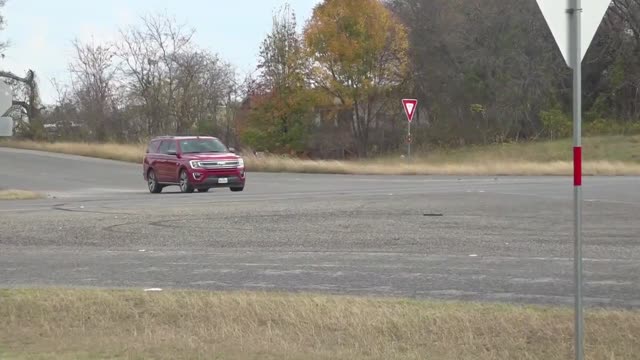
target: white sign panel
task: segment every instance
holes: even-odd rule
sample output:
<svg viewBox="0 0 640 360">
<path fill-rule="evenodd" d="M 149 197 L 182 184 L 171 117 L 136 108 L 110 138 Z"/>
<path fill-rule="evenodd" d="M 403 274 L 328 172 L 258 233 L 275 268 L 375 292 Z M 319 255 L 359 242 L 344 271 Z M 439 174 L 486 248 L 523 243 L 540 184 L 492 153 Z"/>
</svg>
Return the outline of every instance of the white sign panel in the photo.
<svg viewBox="0 0 640 360">
<path fill-rule="evenodd" d="M 0 137 L 9 137 L 13 136 L 13 132 L 14 122 L 13 118 L 9 117 L 0 117 Z"/>
<path fill-rule="evenodd" d="M 546 21 L 567 64 L 572 67 L 570 56 L 569 22 L 571 16 L 569 12 L 571 0 L 537 0 L 538 5 L 543 14 Z M 582 3 L 581 28 L 581 60 L 583 59 L 611 3 L 611 0 L 584 0 Z"/>
<path fill-rule="evenodd" d="M 4 82 L 0 80 L 0 116 L 3 115 L 11 108 L 13 100 L 13 92 L 10 86 Z"/>
</svg>

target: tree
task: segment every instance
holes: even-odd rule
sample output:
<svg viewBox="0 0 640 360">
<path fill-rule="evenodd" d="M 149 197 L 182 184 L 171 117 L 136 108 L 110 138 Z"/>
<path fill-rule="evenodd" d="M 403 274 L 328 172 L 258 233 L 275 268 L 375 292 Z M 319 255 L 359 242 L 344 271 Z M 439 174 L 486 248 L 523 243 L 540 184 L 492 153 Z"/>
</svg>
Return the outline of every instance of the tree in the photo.
<svg viewBox="0 0 640 360">
<path fill-rule="evenodd" d="M 104 141 L 111 137 L 122 138 L 122 129 L 112 122 L 115 120 L 111 116 L 114 106 L 114 80 L 116 73 L 116 68 L 113 61 L 114 53 L 110 46 L 90 44 L 82 44 L 77 39 L 73 43 L 76 54 L 75 58 L 70 65 L 70 70 L 72 77 L 73 93 L 82 117 L 86 119 L 87 125 L 92 134 L 93 140 Z"/>
<path fill-rule="evenodd" d="M 44 120 L 68 127 L 59 134 L 82 136 L 75 124 L 84 123 L 90 140 L 137 141 L 156 134 L 213 134 L 237 146 L 238 134 L 251 147 L 278 152 L 303 152 L 324 157 L 366 156 L 399 150 L 407 129 L 398 99 L 406 96 L 417 97 L 421 103 L 412 129 L 417 147 L 436 145 L 448 146 L 565 136 L 571 109 L 571 75 L 534 0 L 322 0 L 300 33 L 296 17 L 288 4 L 273 14 L 273 27 L 261 44 L 255 81 L 238 82 L 235 69 L 215 53 L 200 48 L 194 41 L 194 31 L 164 13 L 142 17 L 142 24 L 122 30 L 120 38 L 109 44 L 76 44 L 76 53 L 70 64 L 73 85 L 51 111 L 44 112 L 39 99 L 36 73 L 30 70 L 26 74 L 0 73 L 13 88 L 16 95 L 11 115 L 28 121 L 20 123 L 21 134 L 34 138 L 42 136 Z M 585 131 L 591 134 L 639 131 L 640 116 L 640 0 L 614 0 L 583 62 Z M 0 42 L 0 55 L 7 44 Z M 0 31 L 5 22 L 0 13 Z"/>
<path fill-rule="evenodd" d="M 640 120 L 640 15 L 640 0 L 614 0 L 604 21 L 603 29 L 594 40 L 595 53 L 599 55 L 597 60 L 589 63 L 586 76 L 587 81 L 586 86 L 595 90 L 587 99 L 587 105 L 594 104 L 587 116 L 587 120 L 593 120 L 601 118 L 616 118 L 627 122 Z"/>
<path fill-rule="evenodd" d="M 176 60 L 178 64 L 176 75 L 175 104 L 175 112 L 179 127 L 175 129 L 177 133 L 195 131 L 205 133 L 210 133 L 220 129 L 218 125 L 218 115 L 224 107 L 228 108 L 231 104 L 230 97 L 234 91 L 235 73 L 231 65 L 225 62 L 216 55 L 203 51 L 181 53 Z M 230 129 L 225 129 L 225 142 L 230 142 Z"/>
<path fill-rule="evenodd" d="M 204 129 L 203 124 L 216 124 L 219 108 L 225 101 L 234 81 L 235 74 L 230 65 L 221 61 L 217 55 L 198 49 L 193 42 L 194 30 L 186 28 L 167 15 L 144 16 L 141 28 L 133 27 L 121 32 L 122 39 L 117 46 L 117 53 L 122 62 L 122 74 L 127 92 L 128 107 L 137 109 L 139 117 L 144 119 L 144 135 L 171 134 L 182 134 Z M 214 125 L 205 127 L 212 131 Z"/>
<path fill-rule="evenodd" d="M 303 41 L 296 29 L 297 24 L 295 15 L 287 3 L 281 8 L 279 13 L 273 16 L 273 25 L 271 33 L 263 40 L 260 50 L 258 70 L 260 74 L 254 94 L 258 92 L 260 100 L 249 116 L 249 128 L 242 136 L 249 145 L 272 151 L 301 151 L 305 149 L 309 131 L 310 121 L 316 98 L 313 92 L 309 91 L 305 78 L 308 71 L 309 65 L 303 46 Z"/>
<path fill-rule="evenodd" d="M 260 85 L 266 89 L 296 89 L 305 87 L 305 81 L 304 76 L 308 66 L 308 62 L 305 58 L 304 53 L 303 42 L 297 31 L 297 22 L 295 13 L 291 9 L 289 4 L 285 4 L 273 18 L 272 30 L 263 41 L 260 48 L 258 70 L 261 70 L 260 81 Z"/>
<path fill-rule="evenodd" d="M 390 7 L 410 28 L 411 60 L 413 67 L 413 91 L 426 108 L 429 124 L 426 134 L 432 142 L 451 144 L 488 142 L 522 138 L 532 138 L 539 135 L 541 126 L 540 113 L 565 96 L 565 80 L 571 78 L 535 1 L 515 0 L 506 2 L 498 0 L 389 0 Z"/>
<path fill-rule="evenodd" d="M 8 48 L 9 44 L 7 41 L 1 41 L 0 44 L 0 57 L 4 58 L 5 56 L 4 51 Z M 6 21 L 5 17 L 1 14 L 0 15 L 0 30 L 4 30 L 5 24 L 6 26 Z M 0 8 L 3 8 L 6 4 L 6 0 L 0 0 Z"/>
<path fill-rule="evenodd" d="M 314 68 L 310 75 L 315 85 L 340 100 L 341 104 L 353 112 L 353 120 L 351 124 L 352 134 L 358 146 L 359 156 L 367 156 L 369 148 L 370 130 L 379 121 L 381 116 L 387 108 L 392 94 L 400 88 L 406 80 L 409 69 L 408 52 L 409 42 L 406 28 L 384 4 L 377 0 L 326 0 L 314 8 L 312 17 L 306 26 L 304 35 L 310 58 L 314 60 Z"/>
<path fill-rule="evenodd" d="M 55 77 L 51 82 L 56 91 L 55 102 L 43 116 L 43 123 L 54 125 L 54 130 L 48 133 L 49 138 L 56 138 L 68 140 L 80 141 L 87 138 L 85 129 L 80 126 L 81 122 L 81 118 L 77 108 L 77 104 L 72 86 L 68 84 L 61 84 Z"/>
<path fill-rule="evenodd" d="M 177 60 L 188 51 L 191 45 L 194 30 L 185 30 L 184 26 L 178 23 L 172 18 L 164 15 L 142 17 L 143 24 L 141 28 L 132 27 L 121 32 L 122 40 L 118 45 L 117 53 L 123 62 L 123 75 L 126 80 L 132 105 L 143 106 L 142 114 L 146 120 L 147 135 L 164 134 L 171 130 L 180 132 L 182 125 L 177 118 L 175 105 L 178 67 Z"/>
</svg>

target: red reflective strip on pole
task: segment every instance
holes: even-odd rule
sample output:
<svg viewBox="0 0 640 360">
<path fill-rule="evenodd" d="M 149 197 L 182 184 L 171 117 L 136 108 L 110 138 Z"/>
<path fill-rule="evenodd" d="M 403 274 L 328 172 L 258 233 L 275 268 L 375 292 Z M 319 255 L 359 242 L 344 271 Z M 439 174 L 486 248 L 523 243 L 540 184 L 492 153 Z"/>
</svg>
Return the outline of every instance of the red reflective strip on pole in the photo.
<svg viewBox="0 0 640 360">
<path fill-rule="evenodd" d="M 581 186 L 582 184 L 582 147 L 574 147 L 574 186 Z"/>
</svg>

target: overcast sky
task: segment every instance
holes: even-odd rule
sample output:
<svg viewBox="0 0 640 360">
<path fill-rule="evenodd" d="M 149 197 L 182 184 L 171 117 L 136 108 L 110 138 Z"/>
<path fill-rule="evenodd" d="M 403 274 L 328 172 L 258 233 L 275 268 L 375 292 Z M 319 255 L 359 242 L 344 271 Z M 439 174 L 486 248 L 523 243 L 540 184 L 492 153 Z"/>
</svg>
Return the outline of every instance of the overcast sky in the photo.
<svg viewBox="0 0 640 360">
<path fill-rule="evenodd" d="M 199 46 L 215 52 L 235 65 L 242 74 L 253 71 L 260 43 L 271 27 L 273 12 L 282 6 L 287 0 L 94 0 L 8 0 L 3 12 L 7 22 L 5 30 L 0 33 L 2 39 L 12 42 L 5 59 L 0 59 L 0 68 L 22 74 L 30 67 L 35 70 L 40 80 L 41 96 L 46 104 L 54 100 L 55 92 L 51 82 L 52 77 L 63 83 L 68 80 L 68 64 L 72 54 L 71 41 L 75 38 L 82 40 L 115 40 L 119 28 L 138 23 L 141 15 L 158 12 L 165 12 L 196 29 L 195 40 Z M 290 5 L 296 13 L 299 25 L 303 25 L 310 16 L 313 8 L 320 0 L 288 0 Z"/>
</svg>

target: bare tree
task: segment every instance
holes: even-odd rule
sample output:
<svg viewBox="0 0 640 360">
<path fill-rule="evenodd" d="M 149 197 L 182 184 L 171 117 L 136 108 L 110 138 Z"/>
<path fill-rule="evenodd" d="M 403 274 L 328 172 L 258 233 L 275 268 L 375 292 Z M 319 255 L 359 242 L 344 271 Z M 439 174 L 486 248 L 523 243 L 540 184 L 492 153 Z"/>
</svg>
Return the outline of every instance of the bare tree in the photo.
<svg viewBox="0 0 640 360">
<path fill-rule="evenodd" d="M 4 52 L 8 47 L 10 42 L 6 41 L 1 41 L 0 44 L 0 57 L 4 58 L 5 56 Z M 6 20 L 4 16 L 0 14 L 0 30 L 4 30 L 4 28 L 6 24 Z M 6 0 L 0 0 L 0 8 L 3 8 L 6 4 Z"/>
<path fill-rule="evenodd" d="M 176 60 L 177 66 L 175 89 L 174 112 L 176 116 L 176 133 L 180 133 L 192 131 L 202 132 L 210 131 L 218 126 L 218 116 L 221 106 L 227 106 L 234 84 L 234 73 L 230 65 L 224 62 L 218 56 L 202 51 L 196 51 L 182 54 Z"/>
<path fill-rule="evenodd" d="M 614 0 L 609 10 L 609 15 L 606 19 L 607 31 L 609 35 L 603 43 L 611 45 L 602 45 L 610 56 L 604 70 L 610 69 L 614 71 L 607 71 L 605 77 L 608 81 L 599 83 L 597 88 L 598 92 L 594 95 L 599 96 L 597 100 L 598 110 L 603 113 L 607 105 L 614 108 L 617 116 L 629 121 L 637 121 L 640 117 L 640 0 Z"/>
<path fill-rule="evenodd" d="M 114 80 L 116 69 L 113 62 L 114 54 L 110 46 L 90 44 L 83 44 L 76 40 L 73 44 L 76 52 L 74 61 L 70 64 L 74 96 L 81 114 L 86 118 L 86 124 L 90 130 L 95 140 L 103 141 L 108 140 L 110 136 L 118 138 L 119 133 L 112 122 L 111 114 L 113 109 L 113 95 Z"/>
<path fill-rule="evenodd" d="M 176 23 L 175 20 L 165 15 L 143 17 L 143 24 L 141 28 L 130 28 L 122 32 L 122 41 L 118 48 L 118 54 L 123 62 L 122 70 L 132 97 L 138 99 L 137 103 L 144 107 L 144 116 L 147 121 L 147 130 L 148 134 L 164 133 L 170 129 L 179 130 L 181 126 L 177 120 L 178 116 L 175 104 L 179 70 L 178 59 L 184 59 L 184 54 L 188 53 L 193 46 L 192 42 L 193 30 L 185 30 L 184 26 Z"/>
</svg>

